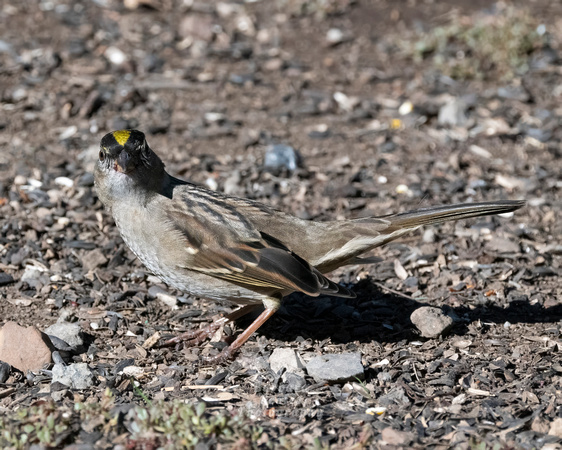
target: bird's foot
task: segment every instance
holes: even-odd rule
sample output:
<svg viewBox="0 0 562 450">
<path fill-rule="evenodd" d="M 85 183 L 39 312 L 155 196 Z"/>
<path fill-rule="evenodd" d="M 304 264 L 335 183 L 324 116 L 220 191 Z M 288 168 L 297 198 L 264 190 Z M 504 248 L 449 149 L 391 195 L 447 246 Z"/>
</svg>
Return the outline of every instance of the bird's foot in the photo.
<svg viewBox="0 0 562 450">
<path fill-rule="evenodd" d="M 228 323 L 236 320 L 252 311 L 261 305 L 258 305 L 246 305 L 225 316 L 218 319 L 205 327 L 198 330 L 190 331 L 184 333 L 178 336 L 163 342 L 159 347 L 174 347 L 179 348 L 180 346 L 187 347 L 193 347 L 198 345 L 209 339 L 223 326 Z M 231 353 L 234 355 L 235 351 Z"/>
<path fill-rule="evenodd" d="M 232 359 L 235 356 L 239 349 L 239 347 L 234 348 L 230 345 L 225 347 L 221 352 L 214 356 L 203 357 L 202 359 L 204 363 L 211 365 L 216 365 L 225 363 Z"/>
<path fill-rule="evenodd" d="M 225 316 L 213 322 L 202 329 L 189 331 L 181 334 L 162 343 L 159 347 L 180 347 L 178 346 L 191 347 L 196 346 L 211 338 L 221 327 L 229 321 Z"/>
</svg>

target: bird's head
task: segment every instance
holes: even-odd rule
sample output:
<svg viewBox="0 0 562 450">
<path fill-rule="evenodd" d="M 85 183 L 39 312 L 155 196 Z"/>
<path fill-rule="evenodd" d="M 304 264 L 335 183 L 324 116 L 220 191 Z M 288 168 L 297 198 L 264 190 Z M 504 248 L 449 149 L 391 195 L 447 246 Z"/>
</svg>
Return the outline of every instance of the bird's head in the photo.
<svg viewBox="0 0 562 450">
<path fill-rule="evenodd" d="M 166 175 L 162 161 L 150 148 L 143 132 L 136 130 L 121 130 L 108 133 L 102 138 L 95 170 L 95 180 L 98 193 L 104 203 L 116 196 L 123 197 L 130 193 L 132 188 L 137 192 L 147 192 L 159 190 Z"/>
</svg>

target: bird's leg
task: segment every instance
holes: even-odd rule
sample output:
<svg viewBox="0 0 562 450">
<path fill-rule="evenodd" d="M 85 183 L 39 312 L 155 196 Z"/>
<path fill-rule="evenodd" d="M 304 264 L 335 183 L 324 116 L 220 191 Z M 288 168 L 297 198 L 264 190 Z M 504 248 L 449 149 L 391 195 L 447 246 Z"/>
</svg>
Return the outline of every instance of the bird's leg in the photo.
<svg viewBox="0 0 562 450">
<path fill-rule="evenodd" d="M 277 310 L 279 306 L 277 305 L 270 307 L 266 307 L 262 313 L 254 320 L 255 321 L 239 335 L 232 344 L 225 348 L 216 356 L 203 358 L 206 363 L 215 364 L 222 363 L 232 358 L 243 344 L 250 338 L 252 334 L 264 324 Z"/>
<path fill-rule="evenodd" d="M 246 305 L 225 316 L 218 319 L 203 328 L 186 332 L 178 336 L 161 343 L 161 347 L 175 346 L 182 343 L 188 346 L 196 346 L 213 336 L 216 332 L 216 331 L 229 322 L 234 321 L 247 314 L 262 305 L 258 304 Z"/>
</svg>

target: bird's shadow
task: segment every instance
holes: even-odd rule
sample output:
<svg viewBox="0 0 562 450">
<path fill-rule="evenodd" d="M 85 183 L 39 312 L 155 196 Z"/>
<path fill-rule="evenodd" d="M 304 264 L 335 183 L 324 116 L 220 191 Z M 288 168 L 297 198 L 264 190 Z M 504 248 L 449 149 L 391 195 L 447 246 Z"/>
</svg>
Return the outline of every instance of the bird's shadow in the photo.
<svg viewBox="0 0 562 450">
<path fill-rule="evenodd" d="M 321 341 L 328 339 L 335 344 L 346 344 L 352 342 L 370 342 L 389 343 L 403 341 L 420 340 L 420 334 L 409 318 L 415 310 L 423 306 L 440 306 L 443 302 L 433 302 L 419 301 L 383 291 L 368 280 L 364 280 L 353 287 L 358 296 L 352 300 L 325 296 L 313 298 L 297 293 L 286 297 L 280 310 L 258 332 L 266 337 L 289 342 L 302 339 L 310 339 Z M 562 304 L 544 308 L 540 303 L 532 304 L 527 300 L 512 301 L 506 306 L 495 304 L 491 301 L 478 304 L 472 298 L 470 304 L 446 308 L 456 320 L 450 334 L 462 336 L 468 332 L 470 323 L 480 321 L 484 324 L 503 324 L 507 322 L 512 324 L 555 323 L 562 320 Z M 239 321 L 240 326 L 245 327 L 250 323 L 250 318 L 244 318 Z"/>
</svg>

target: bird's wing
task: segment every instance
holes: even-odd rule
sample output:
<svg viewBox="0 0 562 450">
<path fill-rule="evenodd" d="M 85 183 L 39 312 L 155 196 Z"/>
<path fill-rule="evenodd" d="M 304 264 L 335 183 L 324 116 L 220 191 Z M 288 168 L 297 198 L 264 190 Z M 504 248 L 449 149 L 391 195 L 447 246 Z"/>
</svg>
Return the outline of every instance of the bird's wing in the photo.
<svg viewBox="0 0 562 450">
<path fill-rule="evenodd" d="M 225 279 L 243 287 L 260 291 L 299 291 L 314 296 L 324 293 L 346 297 L 354 297 L 351 292 L 329 280 L 302 258 L 287 248 L 284 244 L 268 234 L 261 232 L 242 214 L 215 193 L 190 187 L 175 194 L 166 214 L 173 228 L 183 236 L 185 248 L 185 269 L 197 271 L 219 278 Z"/>
</svg>

